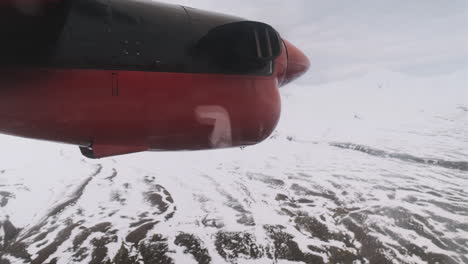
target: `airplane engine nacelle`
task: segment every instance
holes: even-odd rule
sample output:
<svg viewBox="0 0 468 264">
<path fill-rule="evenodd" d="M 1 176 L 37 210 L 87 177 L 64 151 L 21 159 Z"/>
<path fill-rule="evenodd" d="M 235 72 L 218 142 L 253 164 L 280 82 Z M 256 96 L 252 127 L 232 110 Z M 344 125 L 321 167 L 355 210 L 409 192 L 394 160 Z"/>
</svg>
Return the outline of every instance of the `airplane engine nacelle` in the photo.
<svg viewBox="0 0 468 264">
<path fill-rule="evenodd" d="M 0 22 L 0 34 L 7 36 L 0 46 L 0 132 L 15 135 L 79 145 L 84 156 L 97 158 L 148 150 L 166 151 L 211 149 L 251 145 L 266 139 L 273 131 L 280 117 L 281 102 L 278 88 L 303 74 L 309 68 L 309 61 L 302 52 L 280 37 L 276 30 L 267 24 L 181 6 L 164 4 L 143 0 L 48 0 L 40 12 L 24 12 L 24 7 L 0 6 L 0 21 L 16 23 L 16 27 Z"/>
</svg>

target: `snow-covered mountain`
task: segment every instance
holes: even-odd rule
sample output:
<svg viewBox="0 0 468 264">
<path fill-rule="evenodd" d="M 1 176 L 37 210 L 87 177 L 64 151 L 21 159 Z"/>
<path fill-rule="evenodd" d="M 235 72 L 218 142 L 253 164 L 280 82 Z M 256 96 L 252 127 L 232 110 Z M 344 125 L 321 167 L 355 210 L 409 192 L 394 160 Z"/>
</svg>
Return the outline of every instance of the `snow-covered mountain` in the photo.
<svg viewBox="0 0 468 264">
<path fill-rule="evenodd" d="M 182 153 L 144 153 L 94 161 L 83 158 L 76 147 L 4 136 L 0 136 L 0 263 L 314 263 L 468 263 L 468 73 L 464 71 L 444 76 L 420 78 L 382 70 L 374 72 L 356 80 L 313 86 L 289 86 L 282 90 L 284 106 L 282 120 L 275 134 L 262 144 L 244 149 Z"/>
</svg>

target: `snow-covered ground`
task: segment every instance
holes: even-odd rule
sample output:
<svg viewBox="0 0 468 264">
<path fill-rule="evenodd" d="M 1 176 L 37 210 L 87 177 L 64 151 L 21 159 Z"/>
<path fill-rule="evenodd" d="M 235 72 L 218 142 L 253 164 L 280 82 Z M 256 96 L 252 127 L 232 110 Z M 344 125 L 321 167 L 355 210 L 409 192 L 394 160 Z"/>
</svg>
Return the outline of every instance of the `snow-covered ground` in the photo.
<svg viewBox="0 0 468 264">
<path fill-rule="evenodd" d="M 143 153 L 94 161 L 83 158 L 76 147 L 4 136 L 0 136 L 0 220 L 3 224 L 0 237 L 8 238 L 0 241 L 0 263 L 115 263 L 277 263 L 468 263 L 468 70 L 448 75 L 420 78 L 380 69 L 359 79 L 313 86 L 291 85 L 282 89 L 283 113 L 278 129 L 270 139 L 259 145 L 243 149 L 182 153 Z"/>
</svg>

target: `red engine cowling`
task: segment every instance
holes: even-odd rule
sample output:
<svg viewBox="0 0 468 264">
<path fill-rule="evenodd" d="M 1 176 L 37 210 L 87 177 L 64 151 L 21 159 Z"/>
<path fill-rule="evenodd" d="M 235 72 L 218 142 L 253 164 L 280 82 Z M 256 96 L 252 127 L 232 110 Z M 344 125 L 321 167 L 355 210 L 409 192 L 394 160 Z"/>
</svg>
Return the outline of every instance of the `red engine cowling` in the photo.
<svg viewBox="0 0 468 264">
<path fill-rule="evenodd" d="M 278 87 L 294 80 L 307 70 L 310 63 L 303 53 L 282 38 L 271 26 L 261 23 L 185 7 L 145 1 L 117 0 L 110 1 L 88 0 L 51 1 L 41 1 L 43 13 L 16 12 L 8 17 L 17 27 L 0 26 L 0 34 L 9 36 L 0 46 L 0 132 L 20 136 L 79 145 L 85 157 L 97 158 L 148 150 L 166 151 L 211 149 L 251 145 L 261 142 L 271 134 L 279 120 L 281 107 Z M 6 14 L 13 7 L 0 5 L 0 13 Z M 31 4 L 24 1 L 23 7 Z"/>
</svg>

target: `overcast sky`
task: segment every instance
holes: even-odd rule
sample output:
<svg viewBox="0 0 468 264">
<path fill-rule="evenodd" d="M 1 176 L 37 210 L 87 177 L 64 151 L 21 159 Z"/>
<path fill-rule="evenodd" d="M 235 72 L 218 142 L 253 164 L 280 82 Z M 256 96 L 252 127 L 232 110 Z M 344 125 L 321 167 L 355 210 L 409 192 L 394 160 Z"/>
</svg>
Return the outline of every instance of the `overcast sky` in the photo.
<svg viewBox="0 0 468 264">
<path fill-rule="evenodd" d="M 351 1 L 339 0 L 219 0 L 162 0 L 167 2 L 226 13 L 271 24 L 287 39 L 291 41 L 305 51 L 312 61 L 311 71 L 302 81 L 317 83 L 340 80 L 361 75 L 373 70 L 388 69 L 414 74 L 437 74 L 448 73 L 468 67 L 468 0 L 355 0 Z"/>
</svg>

